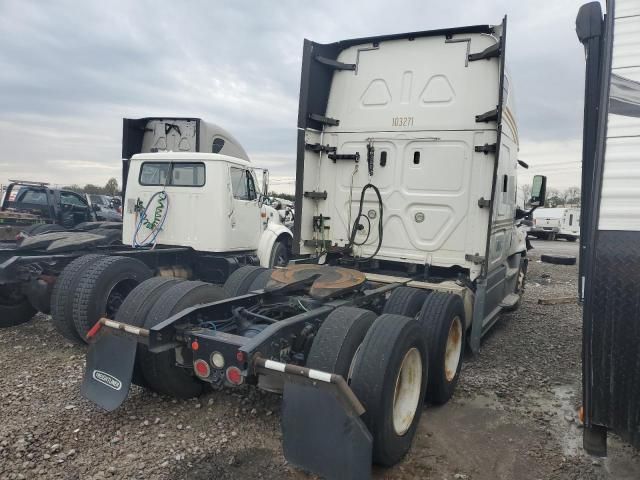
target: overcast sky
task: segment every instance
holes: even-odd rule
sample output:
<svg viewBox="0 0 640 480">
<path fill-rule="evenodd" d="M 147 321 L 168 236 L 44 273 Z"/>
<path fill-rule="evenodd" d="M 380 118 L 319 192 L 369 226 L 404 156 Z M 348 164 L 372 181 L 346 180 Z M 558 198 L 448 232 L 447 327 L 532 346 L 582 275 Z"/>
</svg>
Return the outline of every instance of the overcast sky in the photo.
<svg viewBox="0 0 640 480">
<path fill-rule="evenodd" d="M 520 158 L 531 164 L 530 173 L 547 173 L 552 188 L 579 185 L 582 117 L 584 54 L 575 34 L 575 16 L 584 0 L 534 1 L 461 0 L 445 2 L 429 0 L 385 1 L 377 0 L 332 2 L 272 1 L 115 1 L 108 2 L 0 0 L 0 145 L 0 184 L 13 177 L 65 184 L 105 183 L 111 175 L 120 178 L 121 118 L 161 115 L 194 116 L 220 124 L 240 139 L 256 165 L 270 167 L 275 190 L 291 191 L 295 165 L 295 139 L 302 42 L 305 37 L 323 43 L 347 38 L 476 24 L 497 24 L 508 13 L 507 57 L 515 88 L 521 145 Z"/>
</svg>

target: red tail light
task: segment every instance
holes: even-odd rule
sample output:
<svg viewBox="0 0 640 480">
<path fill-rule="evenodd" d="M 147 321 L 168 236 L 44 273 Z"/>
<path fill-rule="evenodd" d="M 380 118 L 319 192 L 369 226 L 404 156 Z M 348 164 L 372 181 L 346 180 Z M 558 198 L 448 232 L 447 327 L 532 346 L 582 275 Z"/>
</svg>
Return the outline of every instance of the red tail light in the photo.
<svg viewBox="0 0 640 480">
<path fill-rule="evenodd" d="M 231 383 L 235 385 L 241 385 L 243 382 L 243 378 L 240 369 L 236 367 L 232 366 L 233 367 L 229 367 L 226 371 L 226 374 L 227 380 Z"/>
<path fill-rule="evenodd" d="M 194 369 L 196 373 L 199 377 L 205 378 L 209 377 L 210 371 L 210 370 L 209 366 L 207 362 L 201 359 L 199 359 L 194 362 Z"/>
</svg>

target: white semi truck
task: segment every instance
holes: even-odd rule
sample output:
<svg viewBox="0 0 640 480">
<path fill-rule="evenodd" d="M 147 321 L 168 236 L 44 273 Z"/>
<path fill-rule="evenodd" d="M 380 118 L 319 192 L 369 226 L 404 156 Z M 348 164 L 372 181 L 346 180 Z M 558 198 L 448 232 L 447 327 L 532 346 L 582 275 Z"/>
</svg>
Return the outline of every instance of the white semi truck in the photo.
<svg viewBox="0 0 640 480">
<path fill-rule="evenodd" d="M 293 464 L 327 478 L 369 478 L 372 462 L 388 466 L 399 462 L 410 447 L 425 403 L 445 403 L 454 393 L 467 344 L 476 353 L 482 338 L 504 310 L 516 309 L 523 294 L 528 260 L 520 212 L 516 211 L 518 134 L 513 109 L 513 90 L 505 70 L 506 18 L 503 23 L 355 39 L 326 44 L 304 41 L 299 110 L 295 216 L 293 248 L 296 258 L 284 268 L 272 269 L 249 266 L 236 270 L 222 288 L 205 283 L 154 279 L 141 283 L 125 300 L 115 319 L 98 320 L 88 335 L 95 340 L 89 350 L 82 393 L 108 411 L 124 402 L 132 381 L 162 393 L 179 397 L 196 396 L 207 383 L 217 386 L 249 384 L 283 394 L 282 425 L 285 457 Z M 534 177 L 532 206 L 543 205 L 546 177 Z"/>
</svg>

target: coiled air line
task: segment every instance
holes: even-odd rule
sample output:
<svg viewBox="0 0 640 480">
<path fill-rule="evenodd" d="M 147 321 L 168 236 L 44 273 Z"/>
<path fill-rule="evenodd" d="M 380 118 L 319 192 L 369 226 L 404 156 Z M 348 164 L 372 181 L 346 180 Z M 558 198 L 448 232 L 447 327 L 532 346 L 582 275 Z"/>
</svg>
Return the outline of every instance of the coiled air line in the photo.
<svg viewBox="0 0 640 480">
<path fill-rule="evenodd" d="M 153 249 L 156 244 L 158 236 L 161 232 L 167 216 L 169 208 L 169 200 L 166 191 L 162 190 L 153 194 L 147 203 L 146 207 L 142 208 L 142 202 L 139 198 L 135 206 L 136 216 L 136 226 L 132 241 L 132 247 L 137 248 L 151 245 Z M 139 233 L 143 226 L 150 232 L 142 241 L 138 240 Z M 153 219 L 149 218 L 149 210 L 153 201 L 157 196 L 157 203 L 153 211 Z"/>
</svg>

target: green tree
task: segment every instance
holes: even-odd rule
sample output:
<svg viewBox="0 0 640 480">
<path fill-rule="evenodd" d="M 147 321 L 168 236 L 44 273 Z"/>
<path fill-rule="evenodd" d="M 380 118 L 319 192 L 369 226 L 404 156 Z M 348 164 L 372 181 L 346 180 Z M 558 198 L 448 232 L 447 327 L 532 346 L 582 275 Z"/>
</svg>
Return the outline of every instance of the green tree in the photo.
<svg viewBox="0 0 640 480">
<path fill-rule="evenodd" d="M 104 192 L 104 188 L 93 184 L 86 184 L 84 188 L 83 189 L 84 192 L 88 194 L 103 194 Z"/>
<path fill-rule="evenodd" d="M 104 190 L 107 195 L 113 196 L 118 192 L 119 188 L 118 182 L 117 179 L 113 177 L 109 179 L 105 185 Z"/>
</svg>

